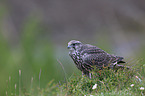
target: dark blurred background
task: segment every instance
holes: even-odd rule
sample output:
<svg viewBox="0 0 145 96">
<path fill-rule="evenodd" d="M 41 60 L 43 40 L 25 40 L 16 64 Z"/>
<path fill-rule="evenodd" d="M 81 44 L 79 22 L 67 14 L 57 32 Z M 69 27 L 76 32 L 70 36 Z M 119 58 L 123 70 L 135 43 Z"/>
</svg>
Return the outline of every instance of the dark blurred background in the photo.
<svg viewBox="0 0 145 96">
<path fill-rule="evenodd" d="M 64 73 L 61 66 L 58 62 L 57 59 L 61 62 L 64 67 L 67 78 L 74 74 L 73 73 L 81 75 L 81 72 L 77 70 L 71 59 L 68 55 L 67 44 L 70 40 L 74 39 L 82 41 L 84 43 L 89 43 L 97 46 L 103 49 L 109 53 L 121 56 L 124 56 L 127 61 L 131 61 L 137 59 L 143 59 L 145 55 L 145 0 L 80 0 L 71 0 L 73 1 L 65 0 L 0 0 L 0 93 L 5 94 L 7 90 L 9 94 L 10 93 L 15 91 L 15 84 L 26 90 L 30 89 L 30 85 L 32 85 L 31 78 L 33 78 L 33 86 L 40 86 L 40 88 L 44 88 L 50 80 L 54 79 L 55 82 L 64 81 Z M 22 73 L 20 78 L 19 71 L 20 69 Z M 39 80 L 39 75 L 41 69 L 41 76 Z"/>
</svg>

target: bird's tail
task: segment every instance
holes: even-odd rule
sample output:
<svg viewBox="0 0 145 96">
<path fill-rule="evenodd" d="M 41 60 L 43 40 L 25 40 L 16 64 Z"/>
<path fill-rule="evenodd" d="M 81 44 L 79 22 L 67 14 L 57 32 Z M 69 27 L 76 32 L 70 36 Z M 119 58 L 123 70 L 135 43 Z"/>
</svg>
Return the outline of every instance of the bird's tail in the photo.
<svg viewBox="0 0 145 96">
<path fill-rule="evenodd" d="M 123 68 L 130 69 L 130 67 L 128 66 L 117 64 L 117 65 L 113 67 L 116 69 L 121 69 L 119 68 L 125 69 Z"/>
<path fill-rule="evenodd" d="M 115 57 L 117 57 L 117 61 L 115 62 L 118 64 L 114 65 L 114 69 L 120 69 L 120 68 L 124 69 L 125 68 L 129 69 L 131 68 L 127 66 L 123 63 L 127 63 L 126 62 L 122 60 L 125 58 L 117 56 Z M 124 65 L 121 65 L 122 64 Z"/>
<path fill-rule="evenodd" d="M 119 56 L 116 56 L 116 59 L 114 63 L 112 64 L 114 65 L 109 66 L 113 69 L 120 69 L 120 68 L 124 69 L 125 68 L 129 69 L 131 68 L 123 64 L 127 62 L 123 61 L 124 58 Z M 122 64 L 124 65 L 121 65 Z"/>
<path fill-rule="evenodd" d="M 117 64 L 123 63 L 127 63 L 126 62 L 122 60 L 125 58 L 117 56 L 116 55 L 117 59 L 116 62 L 117 60 Z"/>
</svg>

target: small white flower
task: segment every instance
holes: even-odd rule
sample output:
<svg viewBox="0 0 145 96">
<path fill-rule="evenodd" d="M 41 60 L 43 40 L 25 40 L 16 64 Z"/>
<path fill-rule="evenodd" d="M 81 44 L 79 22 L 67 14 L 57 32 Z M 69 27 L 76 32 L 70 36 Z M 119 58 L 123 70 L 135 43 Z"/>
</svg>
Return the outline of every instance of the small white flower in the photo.
<svg viewBox="0 0 145 96">
<path fill-rule="evenodd" d="M 92 96 L 94 95 L 89 95 Z"/>
<path fill-rule="evenodd" d="M 138 79 L 140 77 L 136 76 L 134 77 Z"/>
<path fill-rule="evenodd" d="M 97 88 L 97 84 L 95 84 L 92 88 L 92 89 L 96 89 Z"/>
<path fill-rule="evenodd" d="M 140 87 L 140 90 L 144 90 L 144 87 Z"/>
<path fill-rule="evenodd" d="M 129 85 L 132 87 L 135 85 L 133 84 Z"/>
</svg>

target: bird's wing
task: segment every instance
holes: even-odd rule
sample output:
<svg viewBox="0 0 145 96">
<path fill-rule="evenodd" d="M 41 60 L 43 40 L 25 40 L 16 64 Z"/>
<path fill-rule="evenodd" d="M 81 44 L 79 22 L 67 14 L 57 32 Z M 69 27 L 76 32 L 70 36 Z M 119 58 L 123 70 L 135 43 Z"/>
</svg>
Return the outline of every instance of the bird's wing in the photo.
<svg viewBox="0 0 145 96">
<path fill-rule="evenodd" d="M 83 60 L 83 64 L 86 65 L 90 65 L 91 66 L 96 65 L 97 67 L 108 66 L 108 64 L 112 63 L 112 62 L 116 61 L 116 59 L 115 61 L 116 57 L 112 55 L 109 54 L 101 49 L 100 49 L 96 47 L 91 47 L 89 48 L 88 48 L 81 53 Z"/>
</svg>

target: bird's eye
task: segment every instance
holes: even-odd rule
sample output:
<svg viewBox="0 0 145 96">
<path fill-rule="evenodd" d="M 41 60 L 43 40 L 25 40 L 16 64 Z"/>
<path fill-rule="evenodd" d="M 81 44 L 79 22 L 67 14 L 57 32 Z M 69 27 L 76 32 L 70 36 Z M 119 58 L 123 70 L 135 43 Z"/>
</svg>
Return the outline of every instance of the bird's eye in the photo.
<svg viewBox="0 0 145 96">
<path fill-rule="evenodd" d="M 71 44 L 74 46 L 75 46 L 75 44 Z"/>
</svg>

